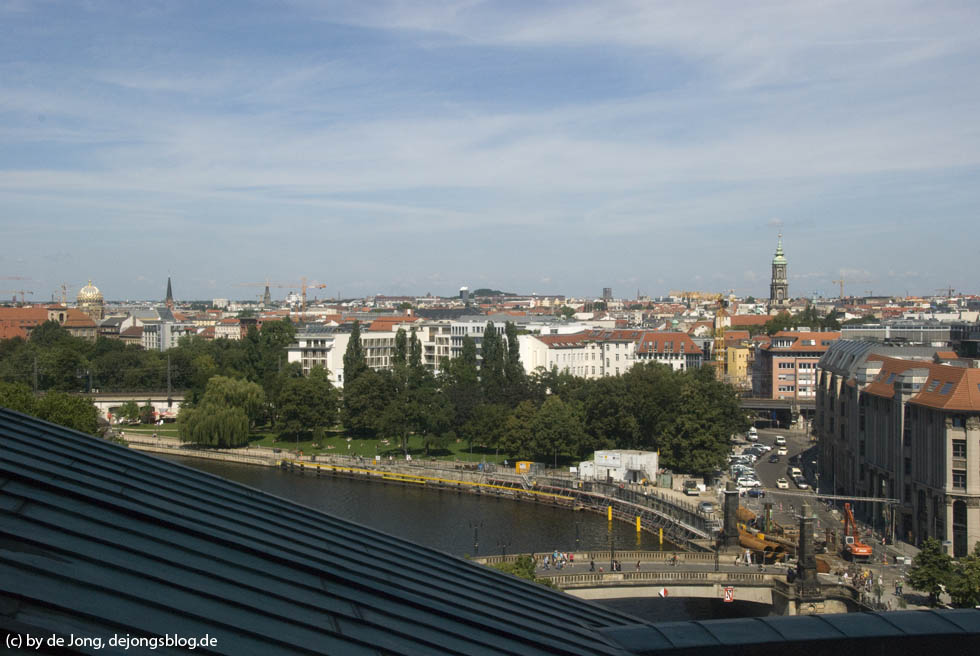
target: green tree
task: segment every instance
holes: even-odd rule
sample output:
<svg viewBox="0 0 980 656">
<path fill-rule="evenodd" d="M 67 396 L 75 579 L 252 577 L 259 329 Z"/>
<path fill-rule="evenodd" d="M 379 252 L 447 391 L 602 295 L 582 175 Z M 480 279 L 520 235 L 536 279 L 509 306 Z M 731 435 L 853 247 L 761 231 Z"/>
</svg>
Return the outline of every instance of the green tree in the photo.
<svg viewBox="0 0 980 656">
<path fill-rule="evenodd" d="M 560 318 L 568 320 L 572 319 L 576 313 L 574 309 L 568 306 L 562 306 L 556 311 L 556 315 Z"/>
<path fill-rule="evenodd" d="M 240 408 L 246 415 L 250 427 L 254 427 L 263 414 L 266 401 L 265 393 L 258 384 L 244 380 L 231 378 L 223 376 L 214 376 L 208 381 L 202 405 L 205 399 L 210 404 L 220 406 Z"/>
<path fill-rule="evenodd" d="M 954 564 L 947 588 L 954 606 L 961 607 L 975 607 L 980 606 L 980 542 L 976 542 L 972 552 Z"/>
<path fill-rule="evenodd" d="M 182 408 L 177 421 L 179 436 L 182 441 L 220 448 L 234 448 L 248 444 L 249 424 L 248 416 L 242 408 L 223 406 L 208 402 L 206 397 L 197 408 Z"/>
<path fill-rule="evenodd" d="M 453 414 L 452 427 L 458 433 L 463 433 L 463 426 L 470 421 L 475 411 L 483 402 L 483 395 L 480 383 L 475 343 L 467 334 L 462 341 L 461 355 L 447 362 L 441 374 L 440 382 L 442 389 L 452 408 Z"/>
<path fill-rule="evenodd" d="M 529 398 L 529 393 L 527 377 L 520 359 L 520 346 L 517 328 L 513 322 L 506 322 L 505 329 L 507 353 L 504 368 L 504 399 L 507 404 L 513 407 L 520 402 Z"/>
<path fill-rule="evenodd" d="M 156 419 L 156 412 L 150 401 L 147 400 L 146 404 L 139 408 L 139 421 L 143 424 L 152 424 Z"/>
<path fill-rule="evenodd" d="M 537 409 L 532 401 L 523 401 L 510 414 L 505 423 L 501 441 L 501 448 L 504 452 L 520 458 L 533 457 L 535 444 L 533 430 Z"/>
<path fill-rule="evenodd" d="M 396 333 L 395 340 L 395 344 L 392 363 L 394 365 L 403 364 L 407 364 L 408 360 L 408 352 L 407 335 L 404 328 L 399 327 Z"/>
<path fill-rule="evenodd" d="M 140 408 L 135 401 L 129 400 L 117 410 L 117 416 L 125 420 L 134 422 L 140 419 Z"/>
<path fill-rule="evenodd" d="M 11 410 L 34 416 L 36 416 L 37 411 L 35 398 L 31 390 L 27 385 L 20 383 L 14 383 L 0 382 L 0 407 L 4 407 Z"/>
<path fill-rule="evenodd" d="M 501 404 L 483 404 L 476 407 L 469 421 L 464 425 L 460 434 L 468 442 L 471 449 L 475 442 L 489 447 L 499 449 L 504 433 L 506 422 L 510 413 L 507 407 Z"/>
<path fill-rule="evenodd" d="M 355 320 L 347 347 L 343 358 L 344 368 L 344 387 L 346 392 L 348 383 L 353 383 L 363 374 L 368 370 L 366 359 L 360 339 L 360 322 Z"/>
<path fill-rule="evenodd" d="M 532 448 L 534 453 L 543 456 L 552 456 L 555 465 L 559 454 L 579 451 L 579 447 L 585 436 L 580 410 L 577 402 L 566 402 L 556 396 L 551 396 L 542 405 L 535 414 L 531 427 L 533 437 Z"/>
<path fill-rule="evenodd" d="M 62 392 L 54 391 L 47 393 L 36 402 L 36 413 L 39 418 L 75 430 L 94 435 L 99 435 L 98 410 L 90 401 L 82 397 Z"/>
<path fill-rule="evenodd" d="M 934 606 L 938 604 L 941 591 L 943 587 L 949 585 L 952 572 L 952 562 L 949 556 L 943 550 L 940 542 L 934 538 L 927 538 L 923 543 L 920 551 L 913 560 L 913 564 L 909 571 L 908 580 L 912 587 L 929 595 L 929 606 Z"/>
<path fill-rule="evenodd" d="M 380 427 L 380 420 L 395 392 L 390 373 L 367 369 L 352 381 L 348 378 L 343 389 L 342 422 L 346 430 L 351 434 L 367 436 L 376 434 Z"/>
<path fill-rule="evenodd" d="M 329 381 L 329 373 L 321 367 L 313 367 L 308 377 L 289 378 L 285 382 L 282 392 L 283 403 L 279 409 L 278 426 L 281 436 L 285 434 L 294 435 L 332 426 L 336 419 L 338 392 Z"/>
<path fill-rule="evenodd" d="M 480 378 L 485 399 L 493 404 L 505 401 L 505 386 L 504 369 L 505 357 L 503 341 L 492 320 L 485 325 L 482 341 L 482 360 L 480 368 Z"/>
</svg>

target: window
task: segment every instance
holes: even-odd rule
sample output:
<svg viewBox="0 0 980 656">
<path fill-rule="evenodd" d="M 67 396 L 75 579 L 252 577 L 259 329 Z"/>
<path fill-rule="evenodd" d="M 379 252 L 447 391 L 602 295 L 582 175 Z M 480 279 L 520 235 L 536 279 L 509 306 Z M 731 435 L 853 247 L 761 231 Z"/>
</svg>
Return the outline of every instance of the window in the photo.
<svg viewBox="0 0 980 656">
<path fill-rule="evenodd" d="M 959 489 L 966 489 L 966 470 L 958 470 L 954 469 L 952 473 L 952 487 Z"/>
<path fill-rule="evenodd" d="M 952 382 L 945 382 L 940 390 L 940 394 L 944 394 L 943 395 L 947 394 L 951 391 L 953 384 Z"/>
<path fill-rule="evenodd" d="M 932 380 L 927 388 L 927 392 L 933 392 L 937 388 L 939 384 L 939 380 Z"/>
<path fill-rule="evenodd" d="M 966 441 L 964 440 L 954 439 L 952 442 L 952 456 L 955 458 L 966 458 Z"/>
<path fill-rule="evenodd" d="M 886 381 L 886 384 L 892 384 L 896 376 L 896 374 L 895 373 L 891 373 L 888 377 Z"/>
</svg>

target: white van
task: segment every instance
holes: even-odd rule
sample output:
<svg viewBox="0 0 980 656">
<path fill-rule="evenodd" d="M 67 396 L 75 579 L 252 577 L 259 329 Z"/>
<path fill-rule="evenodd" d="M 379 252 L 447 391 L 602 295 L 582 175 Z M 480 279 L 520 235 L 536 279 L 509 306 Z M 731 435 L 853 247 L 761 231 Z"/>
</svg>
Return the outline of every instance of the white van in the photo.
<svg viewBox="0 0 980 656">
<path fill-rule="evenodd" d="M 785 437 L 781 435 L 777 435 L 775 438 L 775 445 L 780 446 L 785 446 L 786 444 L 786 439 Z"/>
<path fill-rule="evenodd" d="M 746 437 L 748 441 L 753 441 L 753 442 L 758 440 L 758 432 L 755 426 L 752 426 L 749 430 Z"/>
</svg>

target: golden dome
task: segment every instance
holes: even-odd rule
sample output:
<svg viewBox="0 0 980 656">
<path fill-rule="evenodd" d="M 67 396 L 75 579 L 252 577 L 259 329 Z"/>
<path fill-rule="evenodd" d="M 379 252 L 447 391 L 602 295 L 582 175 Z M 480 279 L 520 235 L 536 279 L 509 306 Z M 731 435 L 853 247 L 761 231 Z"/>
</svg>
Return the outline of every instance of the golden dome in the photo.
<svg viewBox="0 0 980 656">
<path fill-rule="evenodd" d="M 91 280 L 89 280 L 88 285 L 80 289 L 77 296 L 77 303 L 91 303 L 96 302 L 100 303 L 103 302 L 103 296 L 100 291 L 96 287 L 92 285 Z"/>
</svg>

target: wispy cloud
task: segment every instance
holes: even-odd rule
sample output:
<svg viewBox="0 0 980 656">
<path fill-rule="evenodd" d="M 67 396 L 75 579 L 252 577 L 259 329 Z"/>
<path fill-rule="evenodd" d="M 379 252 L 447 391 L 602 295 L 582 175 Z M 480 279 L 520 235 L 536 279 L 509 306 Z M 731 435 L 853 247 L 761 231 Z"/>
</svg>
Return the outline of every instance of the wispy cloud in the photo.
<svg viewBox="0 0 980 656">
<path fill-rule="evenodd" d="M 27 216 L 56 235 L 78 224 L 110 230 L 135 222 L 199 227 L 222 234 L 237 252 L 281 234 L 301 234 L 310 258 L 316 241 L 349 244 L 337 258 L 352 262 L 357 249 L 390 252 L 387 274 L 369 279 L 374 286 L 393 279 L 426 281 L 433 270 L 454 268 L 458 249 L 469 250 L 467 276 L 525 269 L 518 256 L 587 260 L 591 266 L 548 266 L 553 285 L 592 291 L 589 276 L 608 268 L 608 280 L 632 280 L 653 294 L 660 279 L 725 280 L 725 270 L 768 264 L 776 230 L 783 230 L 793 280 L 834 279 L 836 274 L 799 273 L 867 258 L 859 243 L 839 237 L 846 230 L 887 245 L 892 256 L 923 257 L 913 238 L 924 215 L 941 199 L 946 225 L 955 231 L 972 225 L 980 160 L 980 95 L 976 83 L 980 20 L 969 6 L 928 3 L 810 3 L 564 2 L 551 5 L 471 2 L 294 2 L 271 11 L 260 5 L 208 12 L 196 5 L 165 5 L 134 13 L 112 2 L 81 5 L 66 17 L 42 5 L 0 4 L 0 26 L 11 42 L 0 54 L 0 206 L 4 234 L 26 240 L 14 216 Z M 693 260 L 666 245 L 678 229 L 692 231 L 711 257 Z M 976 280 L 976 260 L 937 258 L 935 277 L 953 280 L 952 261 Z M 747 270 L 740 278 L 760 293 L 768 277 Z M 888 266 L 885 256 L 871 255 L 862 279 Z M 206 250 L 181 245 L 191 268 Z M 514 286 L 540 284 L 538 275 L 528 269 Z M 353 294 L 364 277 L 350 276 L 343 284 Z M 503 246 L 506 233 L 522 240 L 519 248 Z M 178 247 L 175 235 L 163 234 L 161 247 Z M 201 29 L 213 21 L 227 27 L 217 32 Z M 125 249 L 126 236 L 115 232 L 112 241 Z"/>
</svg>

